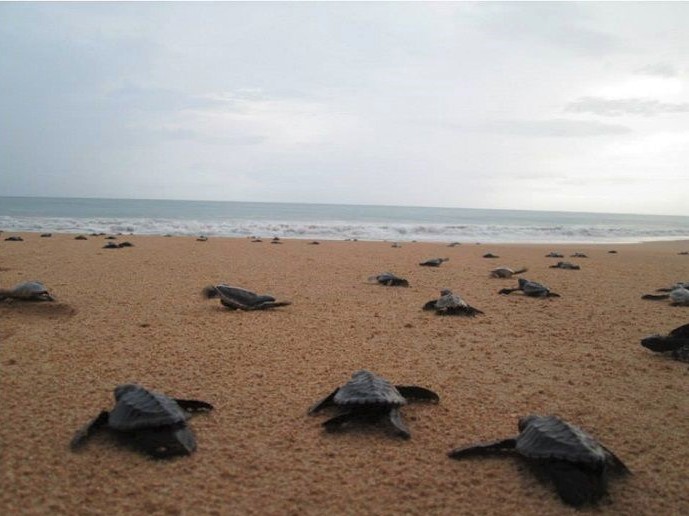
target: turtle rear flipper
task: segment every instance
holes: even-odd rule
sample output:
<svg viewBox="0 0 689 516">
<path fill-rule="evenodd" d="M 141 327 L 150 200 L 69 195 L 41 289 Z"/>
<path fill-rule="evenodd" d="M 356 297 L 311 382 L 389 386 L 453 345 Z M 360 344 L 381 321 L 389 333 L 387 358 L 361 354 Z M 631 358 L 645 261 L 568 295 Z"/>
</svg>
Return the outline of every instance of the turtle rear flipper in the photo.
<svg viewBox="0 0 689 516">
<path fill-rule="evenodd" d="M 513 275 L 521 274 L 528 271 L 528 268 L 524 267 L 524 268 L 519 269 L 515 271 L 513 271 Z"/>
<path fill-rule="evenodd" d="M 401 416 L 400 410 L 396 408 L 392 408 L 389 412 L 389 420 L 395 430 L 395 434 L 403 438 L 408 439 L 411 437 L 411 433 L 403 422 Z"/>
<path fill-rule="evenodd" d="M 99 415 L 82 428 L 76 432 L 70 443 L 70 447 L 73 451 L 79 449 L 85 444 L 86 440 L 99 430 L 108 426 L 109 411 L 102 411 Z"/>
<path fill-rule="evenodd" d="M 641 299 L 648 300 L 662 300 L 669 299 L 669 294 L 646 294 L 641 296 Z"/>
<path fill-rule="evenodd" d="M 461 459 L 467 457 L 493 454 L 502 452 L 506 450 L 513 450 L 516 446 L 516 437 L 481 443 L 476 443 L 454 449 L 448 452 L 448 457 L 456 459 Z"/>
<path fill-rule="evenodd" d="M 122 432 L 122 437 L 130 445 L 142 451 L 155 458 L 167 458 L 180 455 L 188 455 L 195 451 L 196 447 L 196 440 L 190 428 L 181 422 L 180 424 L 176 425 L 165 426 L 145 429 L 140 429 L 134 432 Z"/>
<path fill-rule="evenodd" d="M 371 413 L 351 411 L 340 414 L 322 423 L 322 425 L 327 432 L 336 432 L 342 430 L 345 425 L 352 422 L 368 423 L 372 418 Z"/>
<path fill-rule="evenodd" d="M 549 460 L 538 464 L 539 469 L 542 469 L 545 475 L 552 480 L 559 496 L 566 504 L 576 507 L 595 503 L 607 493 L 607 482 L 602 470 L 591 469 L 583 465 L 561 460 Z"/>
<path fill-rule="evenodd" d="M 683 336 L 689 338 L 689 324 L 685 324 L 670 331 L 669 335 L 676 336 Z"/>
<path fill-rule="evenodd" d="M 562 297 L 559 294 L 551 292 L 549 292 L 544 296 L 547 297 L 558 297 L 556 298 Z"/>
<path fill-rule="evenodd" d="M 416 386 L 395 386 L 396 388 L 403 397 L 408 400 L 424 400 L 436 403 L 440 402 L 439 401 L 439 397 L 437 393 L 428 389 L 422 387 Z"/>
<path fill-rule="evenodd" d="M 324 398 L 320 400 L 310 407 L 307 413 L 310 415 L 312 415 L 321 410 L 330 406 L 334 406 L 333 399 L 340 389 L 338 386 L 334 391 Z"/>
<path fill-rule="evenodd" d="M 180 407 L 188 412 L 192 412 L 209 411 L 214 409 L 213 405 L 209 404 L 209 403 L 198 400 L 178 399 L 173 399 Z"/>
</svg>

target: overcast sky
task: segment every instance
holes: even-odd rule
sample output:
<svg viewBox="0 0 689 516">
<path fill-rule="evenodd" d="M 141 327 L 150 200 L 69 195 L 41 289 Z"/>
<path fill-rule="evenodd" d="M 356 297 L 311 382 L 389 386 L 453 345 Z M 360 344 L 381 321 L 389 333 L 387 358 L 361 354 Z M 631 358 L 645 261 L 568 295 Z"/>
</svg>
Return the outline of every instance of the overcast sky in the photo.
<svg viewBox="0 0 689 516">
<path fill-rule="evenodd" d="M 260 3 L 0 3 L 0 195 L 151 198 L 341 203 L 646 213 L 689 215 L 689 3 Z"/>
</svg>

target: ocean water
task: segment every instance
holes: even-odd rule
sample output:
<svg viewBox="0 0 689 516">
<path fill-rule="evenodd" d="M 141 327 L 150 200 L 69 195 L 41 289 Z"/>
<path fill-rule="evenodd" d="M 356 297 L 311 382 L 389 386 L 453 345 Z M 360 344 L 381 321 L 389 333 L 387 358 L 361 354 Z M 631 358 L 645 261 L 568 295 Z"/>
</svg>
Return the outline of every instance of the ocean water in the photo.
<svg viewBox="0 0 689 516">
<path fill-rule="evenodd" d="M 660 240 L 689 239 L 689 217 L 512 210 L 309 204 L 157 200 L 0 197 L 0 229 L 6 232 L 17 231 L 77 233 L 130 233 L 150 235 L 197 235 L 239 237 L 257 236 L 314 239 L 350 239 L 369 240 L 510 243 L 593 243 L 615 243 Z"/>
</svg>

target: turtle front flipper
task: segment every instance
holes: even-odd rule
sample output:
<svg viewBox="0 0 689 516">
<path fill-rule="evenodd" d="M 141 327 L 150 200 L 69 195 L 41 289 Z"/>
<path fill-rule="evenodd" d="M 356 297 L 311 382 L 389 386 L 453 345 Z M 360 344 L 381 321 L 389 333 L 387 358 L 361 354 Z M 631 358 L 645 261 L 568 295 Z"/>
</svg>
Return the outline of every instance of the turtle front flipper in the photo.
<svg viewBox="0 0 689 516">
<path fill-rule="evenodd" d="M 308 415 L 312 415 L 329 406 L 334 406 L 333 400 L 335 396 L 340 389 L 338 386 L 334 391 L 324 398 L 320 400 L 313 405 L 308 409 Z"/>
<path fill-rule="evenodd" d="M 537 465 L 553 483 L 559 496 L 565 503 L 574 507 L 579 507 L 595 503 L 607 493 L 607 483 L 603 470 L 589 468 L 583 465 L 562 460 L 549 460 Z"/>
<path fill-rule="evenodd" d="M 436 308 L 436 306 L 437 300 L 431 300 L 424 304 L 423 308 L 421 308 L 425 311 L 429 311 L 437 309 Z"/>
<path fill-rule="evenodd" d="M 395 430 L 395 434 L 403 438 L 407 439 L 411 438 L 411 433 L 403 422 L 401 416 L 400 410 L 397 408 L 391 408 L 389 412 L 389 420 Z"/>
<path fill-rule="evenodd" d="M 403 397 L 408 400 L 422 400 L 429 401 L 435 403 L 439 403 L 439 397 L 437 393 L 428 389 L 422 387 L 416 386 L 396 386 L 396 388 Z"/>
<path fill-rule="evenodd" d="M 366 413 L 352 411 L 340 414 L 322 423 L 322 425 L 327 432 L 336 432 L 342 430 L 344 425 L 351 422 L 359 422 L 366 423 L 371 421 L 371 415 Z"/>
<path fill-rule="evenodd" d="M 502 288 L 498 293 L 498 294 L 503 295 L 508 295 L 512 293 L 513 292 L 521 290 L 521 288 Z"/>
<path fill-rule="evenodd" d="M 99 415 L 82 428 L 76 432 L 70 443 L 70 447 L 73 451 L 78 449 L 85 444 L 86 440 L 99 430 L 108 426 L 109 411 L 102 411 Z"/>
<path fill-rule="evenodd" d="M 507 450 L 514 449 L 516 446 L 516 438 L 511 438 L 481 443 L 477 443 L 454 449 L 447 453 L 450 458 L 459 459 L 472 456 L 498 453 Z"/>
<path fill-rule="evenodd" d="M 214 409 L 213 405 L 209 404 L 209 403 L 198 400 L 178 399 L 173 399 L 180 407 L 188 412 L 193 412 L 210 411 Z"/>
<path fill-rule="evenodd" d="M 252 310 L 276 308 L 277 307 L 288 306 L 292 304 L 290 301 L 270 301 L 272 302 L 267 302 L 261 303 L 261 304 L 254 307 L 249 308 L 247 308 Z"/>
<path fill-rule="evenodd" d="M 646 294 L 641 296 L 641 299 L 648 300 L 662 300 L 669 299 L 669 294 L 661 294 L 663 295 L 655 294 Z"/>
<path fill-rule="evenodd" d="M 666 336 L 658 335 L 653 335 L 643 338 L 641 341 L 641 345 L 654 352 L 660 352 L 673 351 L 685 345 L 689 345 L 689 338 L 677 337 L 670 335 Z"/>
<path fill-rule="evenodd" d="M 670 331 L 669 335 L 673 336 L 674 337 L 685 337 L 689 339 L 689 324 L 685 324 Z"/>
</svg>

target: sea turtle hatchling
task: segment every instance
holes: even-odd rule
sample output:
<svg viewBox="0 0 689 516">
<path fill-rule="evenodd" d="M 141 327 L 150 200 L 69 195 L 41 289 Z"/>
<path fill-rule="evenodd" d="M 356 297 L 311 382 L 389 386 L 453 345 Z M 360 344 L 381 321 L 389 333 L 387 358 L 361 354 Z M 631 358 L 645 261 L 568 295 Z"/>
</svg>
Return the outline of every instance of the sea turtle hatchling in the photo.
<svg viewBox="0 0 689 516">
<path fill-rule="evenodd" d="M 448 261 L 449 261 L 449 258 L 432 258 L 419 263 L 420 266 L 435 267 L 439 267 L 443 262 Z"/>
<path fill-rule="evenodd" d="M 554 258 L 562 258 L 564 257 L 563 254 L 558 252 L 553 251 L 545 255 L 545 257 Z"/>
<path fill-rule="evenodd" d="M 423 306 L 423 310 L 430 311 L 434 311 L 438 315 L 457 315 L 474 316 L 478 314 L 483 314 L 483 312 L 469 305 L 461 296 L 452 293 L 452 291 L 448 289 L 443 289 L 440 293 L 441 295 L 438 299 L 429 301 Z"/>
<path fill-rule="evenodd" d="M 118 385 L 114 390 L 115 405 L 111 411 L 103 411 L 94 419 L 81 429 L 76 432 L 70 444 L 71 449 L 75 451 L 82 447 L 93 434 L 102 429 L 110 430 L 125 442 L 145 453 L 156 458 L 165 458 L 174 456 L 191 454 L 196 448 L 196 441 L 193 433 L 186 423 L 192 412 L 213 410 L 212 405 L 203 401 L 171 398 L 161 393 L 147 389 L 135 384 Z"/>
<path fill-rule="evenodd" d="M 668 292 L 670 294 L 646 294 L 642 296 L 642 299 L 649 300 L 662 300 L 669 299 L 671 302 L 671 306 L 689 306 L 689 289 L 683 286 L 677 286 Z"/>
<path fill-rule="evenodd" d="M 660 353 L 668 353 L 673 359 L 684 362 L 689 362 L 689 324 L 685 324 L 670 331 L 668 335 L 661 335 L 657 334 L 646 337 L 641 340 L 641 345 L 652 351 Z"/>
<path fill-rule="evenodd" d="M 497 278 L 510 278 L 514 275 L 517 275 L 529 271 L 526 267 L 516 270 L 506 267 L 499 267 L 490 271 L 490 277 Z"/>
<path fill-rule="evenodd" d="M 40 281 L 31 281 L 27 282 L 21 283 L 10 289 L 0 289 L 0 300 L 9 299 L 28 301 L 54 301 L 47 288 Z"/>
<path fill-rule="evenodd" d="M 273 297 L 269 295 L 260 295 L 245 289 L 224 284 L 206 286 L 202 292 L 205 298 L 210 299 L 219 297 L 222 305 L 228 308 L 247 311 L 268 309 L 278 307 L 291 305 L 291 301 L 278 301 Z"/>
<path fill-rule="evenodd" d="M 551 292 L 549 288 L 539 283 L 520 278 L 518 280 L 518 286 L 515 288 L 507 288 L 499 290 L 499 294 L 506 295 L 516 291 L 522 291 L 526 296 L 535 297 L 559 297 L 561 295 Z"/>
<path fill-rule="evenodd" d="M 555 416 L 530 415 L 519 419 L 519 435 L 505 439 L 490 442 L 474 444 L 454 449 L 448 453 L 449 457 L 456 459 L 479 455 L 513 451 L 532 461 L 533 465 L 552 480 L 559 495 L 565 503 L 577 507 L 598 502 L 606 493 L 608 476 L 613 475 L 624 475 L 630 473 L 624 463 L 609 450 L 582 429 Z"/>
<path fill-rule="evenodd" d="M 313 415 L 322 410 L 329 407 L 336 407 L 341 410 L 339 414 L 323 423 L 326 431 L 331 432 L 337 431 L 350 422 L 373 422 L 386 419 L 391 425 L 396 435 L 408 439 L 411 435 L 401 418 L 400 408 L 407 404 L 409 400 L 423 400 L 438 404 L 439 398 L 435 392 L 419 386 L 395 386 L 383 378 L 366 370 L 359 370 L 352 374 L 351 379 L 344 385 L 337 388 L 327 396 L 313 405 L 308 411 L 308 415 Z"/>
<path fill-rule="evenodd" d="M 384 272 L 384 273 L 377 275 L 369 277 L 368 280 L 370 282 L 374 282 L 382 285 L 389 286 L 396 286 L 409 287 L 409 283 L 408 280 L 399 277 L 389 272 Z"/>
<path fill-rule="evenodd" d="M 569 270 L 580 270 L 580 266 L 572 263 L 570 262 L 560 261 L 555 264 L 556 265 L 552 265 L 548 268 L 555 268 Z"/>
</svg>

